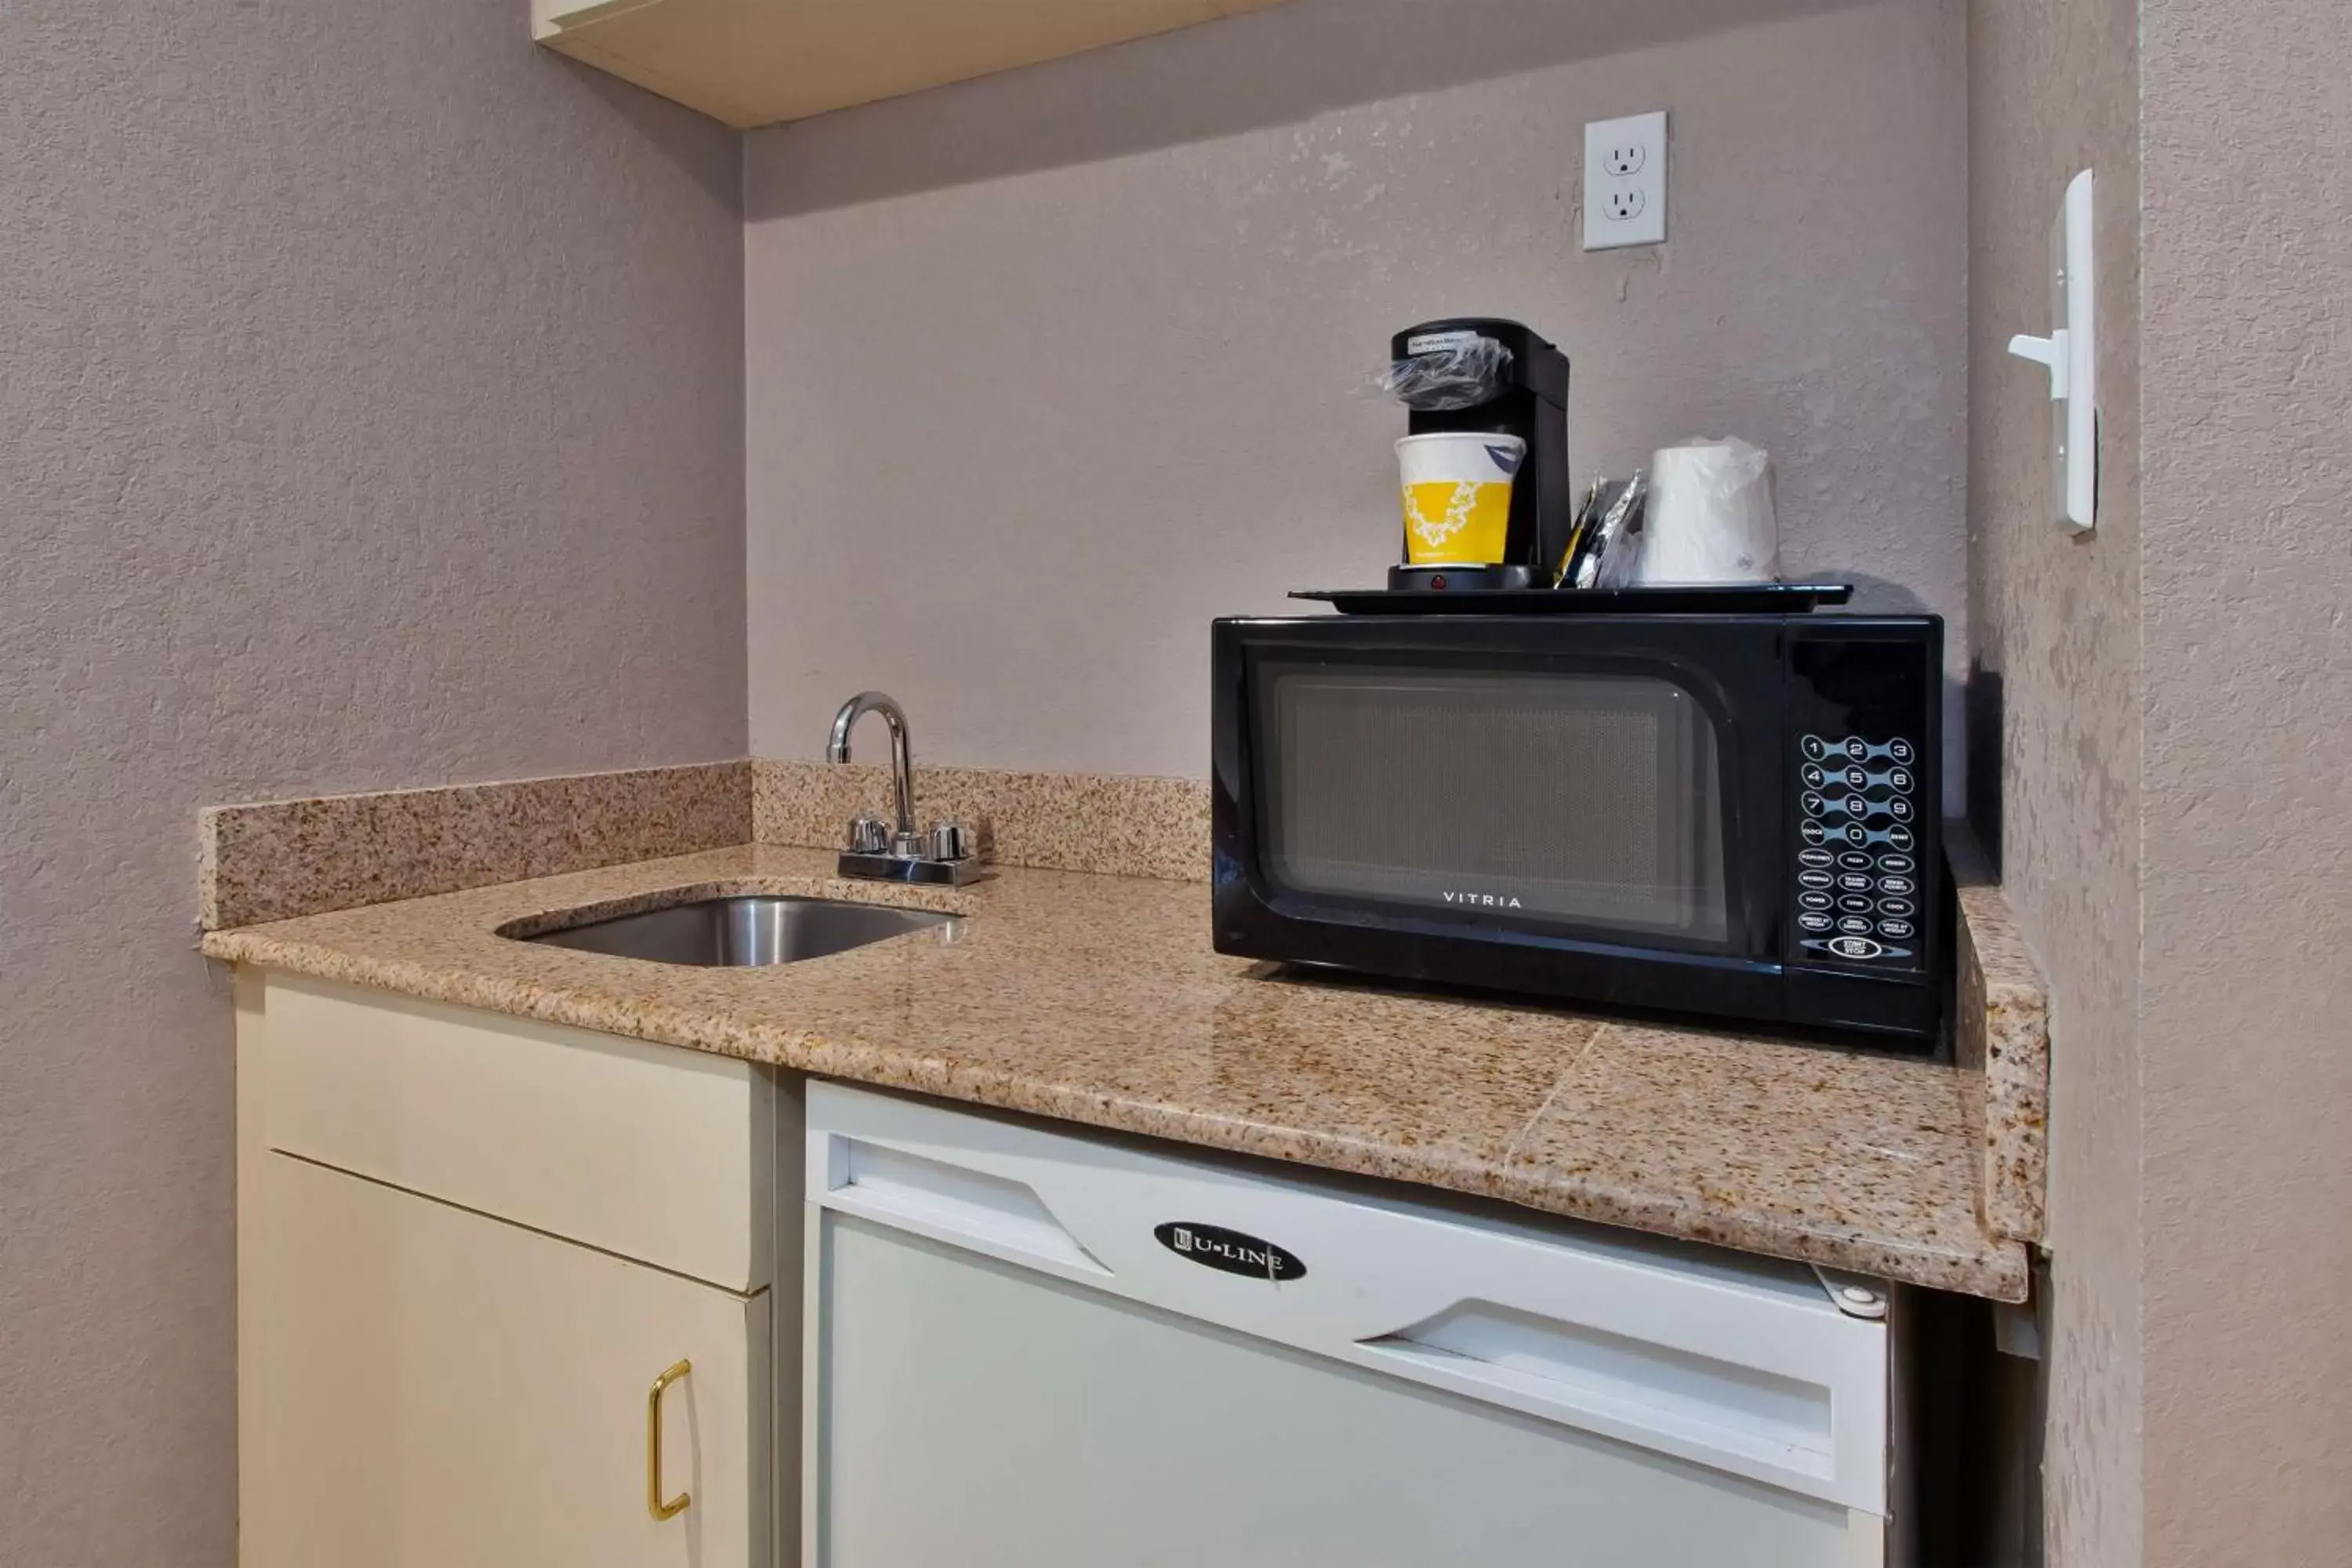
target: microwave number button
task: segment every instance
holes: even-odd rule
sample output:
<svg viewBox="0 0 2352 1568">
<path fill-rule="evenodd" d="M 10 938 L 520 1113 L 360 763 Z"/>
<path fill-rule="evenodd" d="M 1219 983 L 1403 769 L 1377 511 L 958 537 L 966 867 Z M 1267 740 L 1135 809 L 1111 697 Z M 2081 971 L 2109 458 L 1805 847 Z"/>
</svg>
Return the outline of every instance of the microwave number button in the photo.
<svg viewBox="0 0 2352 1568">
<path fill-rule="evenodd" d="M 1808 735 L 1801 740 L 1801 748 L 1804 756 L 1810 761 L 1819 763 L 1832 754 L 1832 744 L 1817 736 Z"/>
<path fill-rule="evenodd" d="M 1887 742 L 1886 749 L 1887 753 L 1896 763 L 1908 764 L 1915 761 L 1916 753 L 1912 743 L 1906 739 L 1896 738 Z"/>
<path fill-rule="evenodd" d="M 1828 776 L 1824 769 L 1817 763 L 1808 762 L 1801 768 L 1801 779 L 1808 789 L 1819 789 L 1828 782 Z"/>
<path fill-rule="evenodd" d="M 1868 760 L 1872 750 L 1869 743 L 1858 737 L 1850 737 L 1842 743 L 1844 756 L 1856 763 Z"/>
<path fill-rule="evenodd" d="M 1908 822 L 1914 815 L 1914 809 L 1909 800 L 1897 795 L 1885 803 L 1885 809 L 1899 822 Z"/>
<path fill-rule="evenodd" d="M 1915 780 L 1907 769 L 1897 767 L 1889 771 L 1885 775 L 1885 781 L 1891 788 L 1900 793 L 1907 794 L 1912 791 Z"/>
<path fill-rule="evenodd" d="M 1846 842 L 1857 847 L 1864 847 L 1872 841 L 1871 831 L 1859 822 L 1851 822 L 1838 831 Z M 1890 830 L 1889 837 L 1895 831 L 1908 830 Z"/>
<path fill-rule="evenodd" d="M 1873 777 L 1864 768 L 1856 765 L 1846 768 L 1841 774 L 1842 781 L 1850 790 L 1860 791 L 1869 788 Z"/>
<path fill-rule="evenodd" d="M 1801 806 L 1808 816 L 1821 817 L 1829 808 L 1829 803 L 1818 792 L 1807 791 L 1801 797 Z"/>
</svg>

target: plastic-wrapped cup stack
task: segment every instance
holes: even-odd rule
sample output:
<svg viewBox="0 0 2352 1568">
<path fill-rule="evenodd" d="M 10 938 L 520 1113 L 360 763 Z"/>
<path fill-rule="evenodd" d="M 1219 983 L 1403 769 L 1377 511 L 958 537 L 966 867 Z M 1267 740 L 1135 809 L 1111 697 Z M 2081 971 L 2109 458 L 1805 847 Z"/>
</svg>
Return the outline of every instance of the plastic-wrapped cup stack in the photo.
<svg viewBox="0 0 2352 1568">
<path fill-rule="evenodd" d="M 1694 439 L 1658 450 L 1653 461 L 1637 581 L 1643 585 L 1767 582 L 1779 579 L 1779 542 L 1767 452 L 1741 441 Z"/>
</svg>

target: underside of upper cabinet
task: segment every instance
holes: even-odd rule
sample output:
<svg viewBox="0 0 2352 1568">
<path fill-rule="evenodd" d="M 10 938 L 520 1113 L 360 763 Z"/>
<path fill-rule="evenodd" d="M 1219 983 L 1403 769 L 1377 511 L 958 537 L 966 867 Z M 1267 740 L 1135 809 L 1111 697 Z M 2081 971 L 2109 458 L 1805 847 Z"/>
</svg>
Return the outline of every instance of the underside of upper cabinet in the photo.
<svg viewBox="0 0 2352 1568">
<path fill-rule="evenodd" d="M 533 36 L 541 43 L 742 130 L 793 120 L 1263 8 L 1278 0 L 532 0 Z"/>
</svg>

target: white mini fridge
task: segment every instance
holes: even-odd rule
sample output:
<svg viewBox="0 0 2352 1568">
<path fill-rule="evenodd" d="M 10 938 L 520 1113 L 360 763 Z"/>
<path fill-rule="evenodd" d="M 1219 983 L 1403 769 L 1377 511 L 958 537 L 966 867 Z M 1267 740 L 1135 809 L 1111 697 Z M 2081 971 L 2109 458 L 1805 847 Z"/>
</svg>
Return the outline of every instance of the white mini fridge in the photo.
<svg viewBox="0 0 2352 1568">
<path fill-rule="evenodd" d="M 1883 1286 L 1853 1316 L 1811 1269 L 1490 1206 L 1401 1200 L 1384 1187 L 814 1082 L 807 1103 L 802 1552 L 808 1568 L 1430 1568 L 1523 1564 L 1588 1568 L 1877 1568 L 1889 1560 L 1892 1331 Z"/>
</svg>

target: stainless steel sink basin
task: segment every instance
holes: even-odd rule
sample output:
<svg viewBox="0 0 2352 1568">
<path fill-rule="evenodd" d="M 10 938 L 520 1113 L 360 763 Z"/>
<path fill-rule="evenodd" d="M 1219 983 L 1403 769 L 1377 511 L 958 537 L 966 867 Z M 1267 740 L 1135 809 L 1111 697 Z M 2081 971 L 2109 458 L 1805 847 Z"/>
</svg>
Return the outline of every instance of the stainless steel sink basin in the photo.
<svg viewBox="0 0 2352 1568">
<path fill-rule="evenodd" d="M 919 930 L 954 925 L 955 917 L 940 913 L 814 898 L 748 896 L 706 900 L 540 933 L 520 939 L 542 944 L 653 962 L 701 966 L 744 966 L 781 964 L 824 956 Z"/>
</svg>

